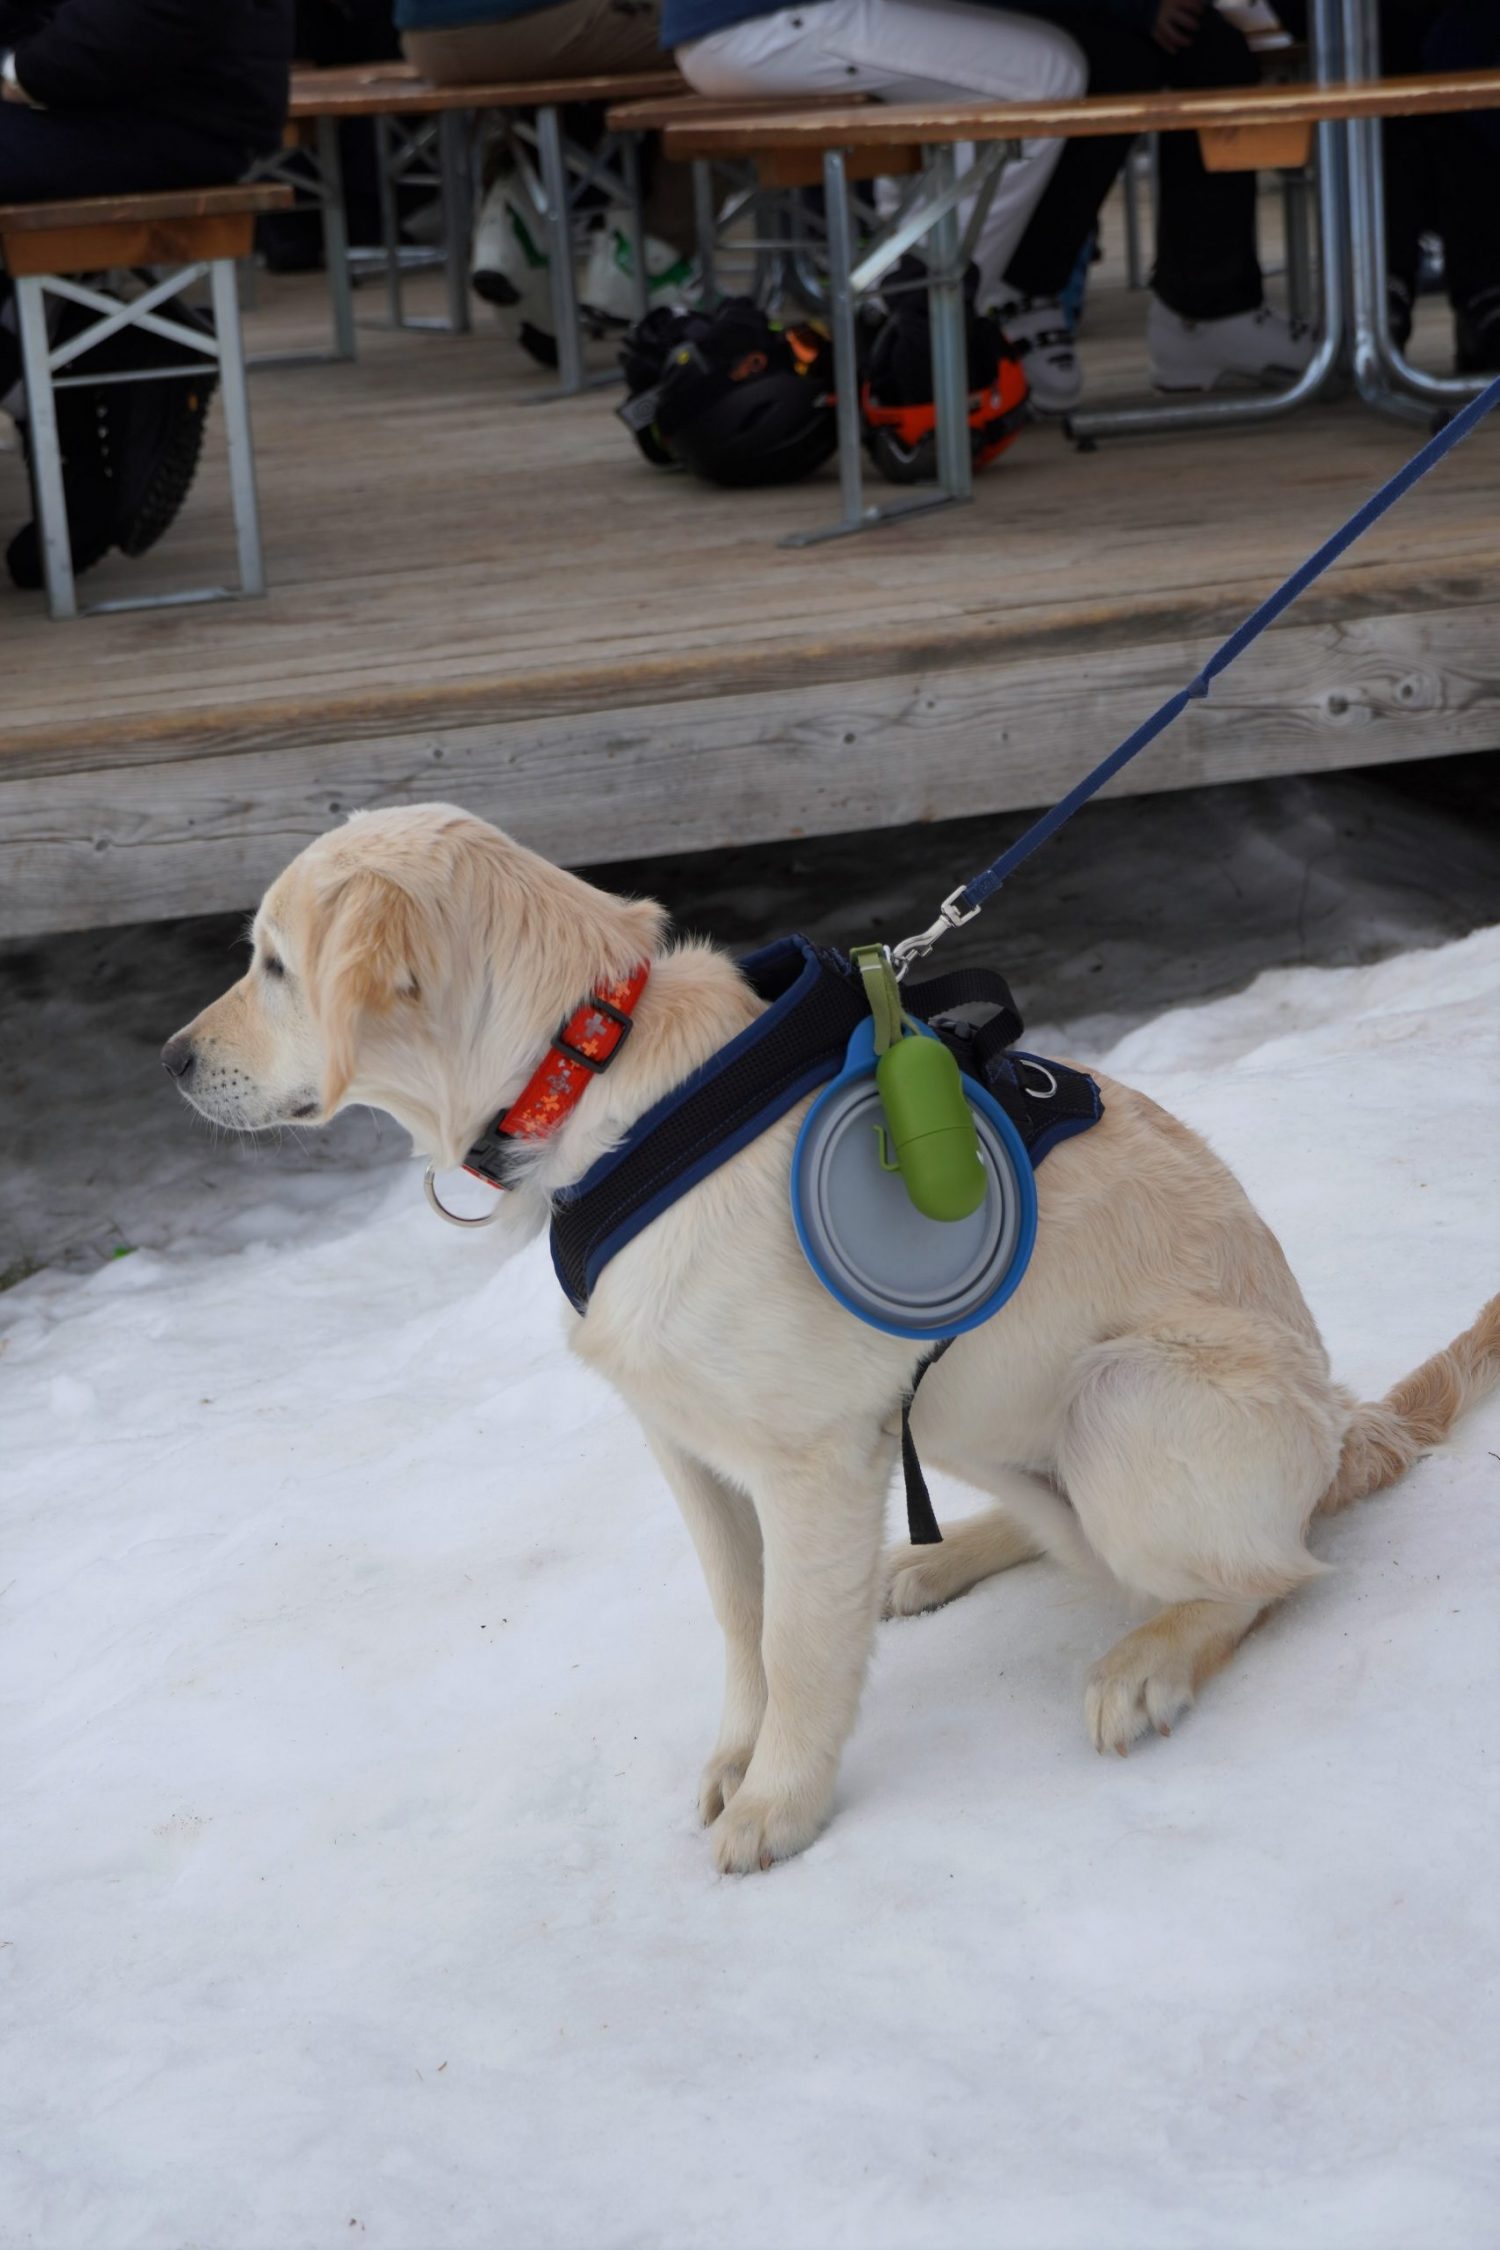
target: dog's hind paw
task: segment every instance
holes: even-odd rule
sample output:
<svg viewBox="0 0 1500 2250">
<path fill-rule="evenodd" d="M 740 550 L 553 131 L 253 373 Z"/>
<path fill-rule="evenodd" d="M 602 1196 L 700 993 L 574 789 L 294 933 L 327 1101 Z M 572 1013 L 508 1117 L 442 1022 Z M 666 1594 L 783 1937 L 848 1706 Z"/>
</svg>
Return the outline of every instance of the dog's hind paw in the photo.
<svg viewBox="0 0 1500 2250">
<path fill-rule="evenodd" d="M 904 1542 L 888 1548 L 883 1559 L 884 1591 L 881 1613 L 887 1618 L 917 1614 L 946 1604 L 959 1589 L 952 1584 L 953 1572 L 942 1546 L 914 1545 Z"/>
<path fill-rule="evenodd" d="M 1091 1669 L 1085 1696 L 1085 1721 L 1096 1750 L 1125 1756 L 1131 1743 L 1150 1730 L 1166 1736 L 1195 1701 L 1190 1664 L 1182 1658 L 1163 1651 L 1149 1629 L 1130 1635 Z"/>
</svg>

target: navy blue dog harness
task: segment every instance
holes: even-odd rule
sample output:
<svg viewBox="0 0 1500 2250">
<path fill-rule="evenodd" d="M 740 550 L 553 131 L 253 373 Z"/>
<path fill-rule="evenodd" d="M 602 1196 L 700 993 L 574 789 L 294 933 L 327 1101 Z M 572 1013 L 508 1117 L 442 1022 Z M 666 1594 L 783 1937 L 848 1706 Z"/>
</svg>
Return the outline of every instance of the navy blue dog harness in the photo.
<svg viewBox="0 0 1500 2250">
<path fill-rule="evenodd" d="M 850 1038 L 869 1012 L 861 981 L 844 955 L 797 935 L 777 941 L 741 961 L 740 970 L 767 1007 L 757 1020 L 636 1121 L 623 1143 L 597 1162 L 579 1182 L 553 1196 L 551 1238 L 553 1264 L 563 1291 L 581 1314 L 608 1261 L 675 1201 L 841 1069 Z M 903 1005 L 951 1046 L 963 1072 L 989 1088 L 1020 1134 L 1034 1169 L 1061 1140 L 1089 1129 L 1103 1113 L 1098 1086 L 1087 1075 L 1016 1049 L 1023 1025 L 1005 981 L 995 972 L 975 967 L 903 986 Z"/>
</svg>

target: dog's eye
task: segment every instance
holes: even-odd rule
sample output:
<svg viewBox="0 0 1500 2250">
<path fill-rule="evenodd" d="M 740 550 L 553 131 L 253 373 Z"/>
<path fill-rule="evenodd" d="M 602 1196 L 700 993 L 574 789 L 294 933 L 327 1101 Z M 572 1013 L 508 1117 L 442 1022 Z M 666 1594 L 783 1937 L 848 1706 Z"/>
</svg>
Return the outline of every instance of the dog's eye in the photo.
<svg viewBox="0 0 1500 2250">
<path fill-rule="evenodd" d="M 266 974 L 271 977 L 278 979 L 284 978 L 286 973 L 284 965 L 276 956 L 268 954 L 263 959 L 263 967 Z"/>
</svg>

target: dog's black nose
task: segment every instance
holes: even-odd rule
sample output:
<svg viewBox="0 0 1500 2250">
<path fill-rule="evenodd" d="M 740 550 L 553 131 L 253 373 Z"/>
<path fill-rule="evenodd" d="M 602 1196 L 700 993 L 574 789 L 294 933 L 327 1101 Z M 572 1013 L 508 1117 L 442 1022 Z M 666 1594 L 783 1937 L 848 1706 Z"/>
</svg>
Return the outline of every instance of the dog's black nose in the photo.
<svg viewBox="0 0 1500 2250">
<path fill-rule="evenodd" d="M 196 1058 L 191 1040 L 185 1033 L 175 1034 L 161 1049 L 161 1060 L 166 1070 L 178 1081 L 185 1080 L 193 1071 Z"/>
</svg>

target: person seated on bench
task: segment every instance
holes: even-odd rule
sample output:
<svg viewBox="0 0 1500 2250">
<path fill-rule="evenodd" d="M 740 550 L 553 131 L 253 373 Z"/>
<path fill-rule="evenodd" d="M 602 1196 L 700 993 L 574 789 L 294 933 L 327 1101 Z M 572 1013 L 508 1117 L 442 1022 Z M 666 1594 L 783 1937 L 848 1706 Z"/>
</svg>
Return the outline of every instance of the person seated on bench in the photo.
<svg viewBox="0 0 1500 2250">
<path fill-rule="evenodd" d="M 720 99 L 831 94 L 872 95 L 895 102 L 976 99 L 1028 102 L 1075 98 L 1087 88 L 1086 64 L 1068 33 L 1013 11 L 952 0 L 815 0 L 793 7 L 768 5 L 766 0 L 663 0 L 662 40 L 697 93 Z M 1006 269 L 1064 146 L 1060 140 L 1032 140 L 1004 171 L 981 229 L 975 252 L 982 310 L 1001 292 Z"/>
<path fill-rule="evenodd" d="M 1156 256 L 1146 334 L 1153 382 L 1162 391 L 1207 391 L 1229 381 L 1284 386 L 1302 372 L 1314 350 L 1314 334 L 1266 305 L 1256 246 L 1256 173 L 1206 171 L 1196 134 L 1187 131 L 1160 137 Z M 1059 301 L 1097 222 L 1098 212 L 1135 142 L 1130 136 L 1070 139 L 1008 269 L 997 313 L 1008 339 L 1022 358 L 1037 408 L 1062 413 L 1077 403 L 1083 387 L 1082 370 Z M 1256 85 L 1261 71 L 1242 33 L 1208 0 L 1011 0 L 1011 4 L 1071 32 L 1087 57 L 1090 94 L 1122 94 Z"/>
<path fill-rule="evenodd" d="M 396 0 L 396 20 L 406 58 L 424 76 L 439 84 L 502 84 L 661 71 L 659 0 Z M 542 358 L 555 351 L 544 223 L 515 179 L 502 136 L 485 155 L 485 191 L 471 245 L 471 281 L 477 293 L 493 306 L 516 309 L 523 341 Z M 692 279 L 691 260 L 679 246 L 692 240 L 691 183 L 683 168 L 660 163 L 654 148 L 646 148 L 642 160 L 651 304 L 685 303 Z M 635 318 L 628 236 L 606 219 L 594 230 L 577 291 L 581 305 L 610 327 L 624 327 Z M 570 118 L 571 137 L 587 140 L 590 123 Z"/>
<path fill-rule="evenodd" d="M 1456 373 L 1500 373 L 1500 113 L 1490 112 L 1387 119 L 1382 134 L 1391 337 L 1403 350 L 1411 335 L 1424 232 L 1439 237 L 1444 250 L 1444 281 L 1454 316 Z M 1500 4 L 1495 0 L 1379 0 L 1380 67 L 1386 76 L 1430 74 L 1500 67 Z M 1299 36 L 1305 28 L 1306 0 L 1277 0 L 1277 14 Z"/>
<path fill-rule="evenodd" d="M 286 115 L 294 0 L 0 0 L 0 205 L 233 184 L 256 156 L 278 146 Z M 56 394 L 74 571 L 86 569 L 117 544 L 136 553 L 166 530 L 187 492 L 207 404 L 203 379 L 82 387 Z M 0 404 L 25 428 L 19 349 L 10 283 L 0 275 Z M 29 524 L 11 541 L 6 562 L 18 585 L 41 585 L 36 528 Z M 169 364 L 181 353 L 171 344 L 130 330 L 128 365 Z M 109 351 L 112 368 L 125 349 L 125 340 Z M 79 329 L 93 318 L 79 307 Z"/>
</svg>

